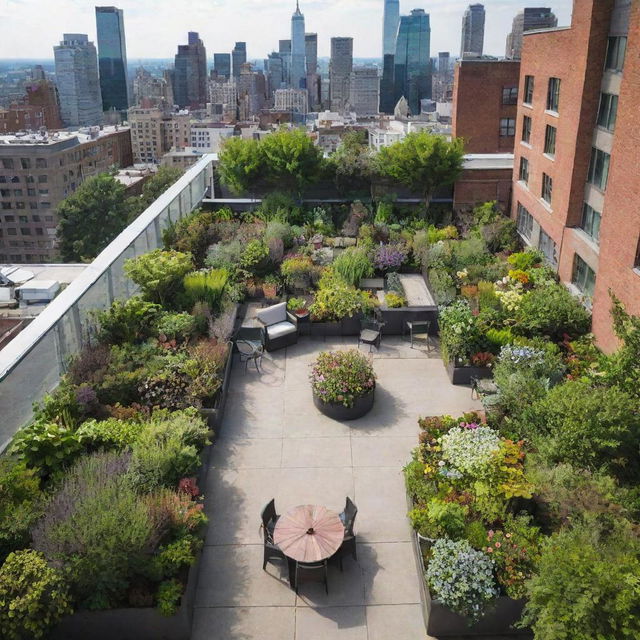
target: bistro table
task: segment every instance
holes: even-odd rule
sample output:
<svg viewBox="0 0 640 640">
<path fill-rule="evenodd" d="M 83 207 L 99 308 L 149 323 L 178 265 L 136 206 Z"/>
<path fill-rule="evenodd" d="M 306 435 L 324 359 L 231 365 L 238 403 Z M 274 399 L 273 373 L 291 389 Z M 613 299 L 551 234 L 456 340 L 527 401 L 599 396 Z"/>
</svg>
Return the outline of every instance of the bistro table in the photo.
<svg viewBox="0 0 640 640">
<path fill-rule="evenodd" d="M 286 557 L 301 563 L 315 563 L 328 559 L 336 553 L 344 540 L 345 532 L 344 525 L 338 514 L 322 506 L 302 505 L 290 510 L 279 518 L 275 526 L 273 537 L 275 543 L 282 551 Z M 290 584 L 294 587 L 294 580 L 291 574 L 291 562 L 290 565 Z"/>
</svg>

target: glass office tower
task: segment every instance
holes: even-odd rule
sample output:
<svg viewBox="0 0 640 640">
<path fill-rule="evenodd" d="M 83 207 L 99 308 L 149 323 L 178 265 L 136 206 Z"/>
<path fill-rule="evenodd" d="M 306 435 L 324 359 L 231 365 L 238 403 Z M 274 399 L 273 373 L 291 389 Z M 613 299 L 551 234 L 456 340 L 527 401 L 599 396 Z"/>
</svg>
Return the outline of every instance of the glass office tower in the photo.
<svg viewBox="0 0 640 640">
<path fill-rule="evenodd" d="M 109 111 L 113 109 L 117 111 L 126 111 L 129 106 L 129 93 L 127 71 L 127 61 L 123 11 L 114 7 L 95 7 L 96 15 L 100 84 L 104 111 Z"/>
</svg>

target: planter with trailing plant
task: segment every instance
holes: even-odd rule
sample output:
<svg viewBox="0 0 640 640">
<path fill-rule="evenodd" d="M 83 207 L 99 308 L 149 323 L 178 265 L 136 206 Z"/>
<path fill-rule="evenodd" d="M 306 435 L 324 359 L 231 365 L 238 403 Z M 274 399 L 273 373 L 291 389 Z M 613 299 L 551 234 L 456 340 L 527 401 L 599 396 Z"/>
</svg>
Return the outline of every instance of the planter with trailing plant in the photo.
<svg viewBox="0 0 640 640">
<path fill-rule="evenodd" d="M 321 413 L 335 420 L 344 421 L 354 420 L 363 417 L 373 408 L 375 397 L 376 376 L 370 359 L 363 354 L 356 350 L 334 352 L 324 352 L 319 355 L 316 361 L 312 366 L 311 380 L 314 404 Z"/>
<path fill-rule="evenodd" d="M 484 379 L 488 379 L 493 376 L 493 372 L 491 368 L 468 365 L 458 361 L 451 361 L 447 363 L 446 367 L 449 378 L 452 384 L 457 385 L 467 385 L 471 384 L 473 378 Z"/>
</svg>

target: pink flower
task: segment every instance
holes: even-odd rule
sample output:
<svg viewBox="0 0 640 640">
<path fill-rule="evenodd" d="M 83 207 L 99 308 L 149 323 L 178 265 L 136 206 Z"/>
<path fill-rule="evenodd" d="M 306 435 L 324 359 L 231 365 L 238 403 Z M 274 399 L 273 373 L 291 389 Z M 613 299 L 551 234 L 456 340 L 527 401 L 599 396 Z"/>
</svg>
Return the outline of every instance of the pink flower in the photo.
<svg viewBox="0 0 640 640">
<path fill-rule="evenodd" d="M 491 539 L 492 539 L 495 534 L 496 533 L 492 530 L 489 530 L 488 533 L 488 538 Z"/>
<path fill-rule="evenodd" d="M 505 535 L 506 538 L 511 538 L 512 536 L 512 534 L 508 533 L 506 534 Z"/>
<path fill-rule="evenodd" d="M 492 547 L 488 547 L 487 550 L 488 553 L 493 553 L 493 549 Z"/>
<path fill-rule="evenodd" d="M 500 542 L 496 542 L 495 545 L 496 548 L 500 548 L 501 547 L 501 543 Z"/>
</svg>

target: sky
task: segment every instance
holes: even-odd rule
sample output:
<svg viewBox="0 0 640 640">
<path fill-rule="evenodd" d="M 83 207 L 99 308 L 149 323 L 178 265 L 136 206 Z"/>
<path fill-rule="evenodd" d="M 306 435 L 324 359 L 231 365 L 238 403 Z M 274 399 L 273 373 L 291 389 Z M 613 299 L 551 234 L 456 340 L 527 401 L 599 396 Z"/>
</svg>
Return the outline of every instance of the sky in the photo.
<svg viewBox="0 0 640 640">
<path fill-rule="evenodd" d="M 139 58 L 169 58 L 175 55 L 178 44 L 186 43 L 188 31 L 198 31 L 205 44 L 209 58 L 216 52 L 230 52 L 236 40 L 247 41 L 249 59 L 263 58 L 278 47 L 278 40 L 290 38 L 290 18 L 295 8 L 295 0 L 111 0 L 113 4 L 124 10 L 129 63 Z M 53 58 L 53 45 L 62 39 L 62 33 L 87 33 L 94 42 L 96 36 L 94 0 L 0 0 L 0 58 Z M 300 7 L 306 19 L 306 32 L 318 32 L 319 56 L 328 56 L 331 36 L 354 37 L 354 57 L 381 57 L 383 0 L 301 0 Z M 401 14 L 408 14 L 413 8 L 422 8 L 431 15 L 431 56 L 437 55 L 437 51 L 451 51 L 453 55 L 459 55 L 462 14 L 470 1 L 466 0 L 401 0 Z M 485 0 L 486 19 L 485 38 L 485 54 L 504 55 L 506 34 L 510 31 L 512 18 L 525 4 L 520 0 Z M 551 6 L 558 17 L 560 26 L 570 25 L 572 0 L 552 0 L 548 2 L 530 2 L 527 6 Z"/>
</svg>

